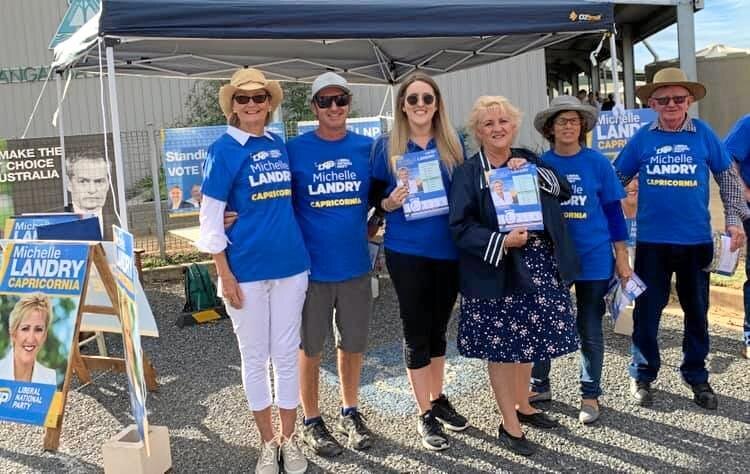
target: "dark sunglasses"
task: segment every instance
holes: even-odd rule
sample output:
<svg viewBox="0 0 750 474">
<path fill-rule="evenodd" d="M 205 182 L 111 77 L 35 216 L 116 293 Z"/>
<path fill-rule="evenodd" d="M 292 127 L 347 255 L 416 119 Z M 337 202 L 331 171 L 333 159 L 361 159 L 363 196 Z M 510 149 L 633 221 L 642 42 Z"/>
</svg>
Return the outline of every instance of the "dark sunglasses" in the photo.
<svg viewBox="0 0 750 474">
<path fill-rule="evenodd" d="M 243 105 L 248 104 L 252 100 L 256 104 L 261 104 L 267 101 L 270 96 L 269 94 L 260 94 L 251 96 L 241 95 L 235 95 L 233 98 L 236 103 Z"/>
<path fill-rule="evenodd" d="M 429 106 L 435 102 L 435 96 L 432 94 L 426 93 L 421 95 L 421 97 L 423 104 Z M 419 99 L 419 94 L 409 94 L 405 99 L 406 103 L 412 106 L 418 105 Z"/>
<path fill-rule="evenodd" d="M 314 101 L 319 108 L 329 108 L 334 103 L 339 107 L 344 107 L 349 105 L 351 98 L 350 94 L 339 94 L 341 95 L 329 96 L 315 96 Z"/>
<path fill-rule="evenodd" d="M 651 97 L 655 102 L 662 106 L 665 106 L 669 104 L 670 100 L 674 102 L 674 104 L 679 105 L 684 104 L 687 99 L 690 95 L 683 95 L 679 96 Z"/>
</svg>

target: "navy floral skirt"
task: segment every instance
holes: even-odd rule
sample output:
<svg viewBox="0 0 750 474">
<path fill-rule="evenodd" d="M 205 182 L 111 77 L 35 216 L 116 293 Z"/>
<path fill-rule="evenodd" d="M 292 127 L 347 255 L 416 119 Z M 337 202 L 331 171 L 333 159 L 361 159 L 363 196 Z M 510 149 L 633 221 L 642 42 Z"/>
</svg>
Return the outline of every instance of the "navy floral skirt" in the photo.
<svg viewBox="0 0 750 474">
<path fill-rule="evenodd" d="M 579 346 L 575 319 L 571 303 L 569 288 L 559 281 L 551 242 L 545 234 L 530 233 L 528 242 L 522 249 L 522 258 L 530 271 L 536 291 L 527 293 L 519 291 L 500 299 L 462 298 L 459 325 L 458 344 L 459 352 L 466 357 L 483 359 L 493 362 L 517 362 L 526 363 L 552 359 L 578 350 Z"/>
</svg>

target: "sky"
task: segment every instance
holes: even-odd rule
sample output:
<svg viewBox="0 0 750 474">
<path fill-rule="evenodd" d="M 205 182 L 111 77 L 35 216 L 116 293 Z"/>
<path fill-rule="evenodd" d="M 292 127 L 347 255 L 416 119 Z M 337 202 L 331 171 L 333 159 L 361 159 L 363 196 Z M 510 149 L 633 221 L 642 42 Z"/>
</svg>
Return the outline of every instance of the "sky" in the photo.
<svg viewBox="0 0 750 474">
<path fill-rule="evenodd" d="M 704 0 L 704 9 L 695 14 L 695 35 L 696 51 L 716 43 L 738 48 L 750 48 L 750 0 Z M 678 54 L 677 31 L 676 24 L 648 38 L 649 43 L 661 60 L 676 58 Z M 642 43 L 637 43 L 634 51 L 637 70 L 643 70 L 643 65 L 653 61 L 653 57 Z"/>
</svg>

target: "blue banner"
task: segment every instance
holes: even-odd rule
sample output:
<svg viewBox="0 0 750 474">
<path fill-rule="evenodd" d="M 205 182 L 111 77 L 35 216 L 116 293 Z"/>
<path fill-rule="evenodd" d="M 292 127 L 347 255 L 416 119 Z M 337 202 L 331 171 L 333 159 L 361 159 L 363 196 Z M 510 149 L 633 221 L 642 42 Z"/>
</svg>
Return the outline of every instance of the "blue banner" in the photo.
<svg viewBox="0 0 750 474">
<path fill-rule="evenodd" d="M 55 214 L 23 216 L 16 216 L 6 219 L 4 235 L 6 239 L 19 240 L 37 240 L 37 227 L 76 221 L 82 218 L 81 214 L 69 213 L 63 214 Z"/>
<path fill-rule="evenodd" d="M 382 123 L 380 117 L 362 117 L 358 118 L 351 118 L 347 119 L 347 129 L 355 133 L 373 138 L 377 138 L 383 131 Z M 318 126 L 318 121 L 302 121 L 298 123 L 298 136 L 308 132 L 316 130 Z"/>
<path fill-rule="evenodd" d="M 201 191 L 203 161 L 207 155 L 209 146 L 226 131 L 227 125 L 184 128 L 165 129 L 161 131 L 162 139 L 162 159 L 166 179 L 167 197 L 167 207 L 171 215 L 194 214 L 198 212 L 202 198 Z M 284 126 L 282 122 L 272 122 L 265 129 L 285 139 Z"/>
<path fill-rule="evenodd" d="M 68 370 L 81 294 L 87 271 L 89 248 L 87 244 L 73 243 L 9 242 L 4 248 L 2 265 L 0 269 L 0 420 L 56 427 L 64 402 L 62 387 Z"/>
<path fill-rule="evenodd" d="M 652 109 L 625 109 L 620 112 L 608 111 L 600 112 L 597 121 L 597 123 L 592 132 L 591 142 L 591 148 L 597 150 L 606 156 L 612 161 L 617 158 L 620 152 L 631 137 L 644 125 L 656 119 L 657 115 Z"/>
</svg>

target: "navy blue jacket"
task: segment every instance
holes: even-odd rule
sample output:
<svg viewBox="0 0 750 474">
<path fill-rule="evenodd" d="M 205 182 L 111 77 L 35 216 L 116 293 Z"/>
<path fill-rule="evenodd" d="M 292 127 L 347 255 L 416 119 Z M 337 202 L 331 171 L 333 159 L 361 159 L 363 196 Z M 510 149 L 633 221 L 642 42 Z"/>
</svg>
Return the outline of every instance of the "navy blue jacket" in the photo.
<svg viewBox="0 0 750 474">
<path fill-rule="evenodd" d="M 490 164 L 480 152 L 466 161 L 454 171 L 450 200 L 449 226 L 459 251 L 460 286 L 462 295 L 475 298 L 501 298 L 518 289 L 532 292 L 534 288 L 529 270 L 522 260 L 520 248 L 509 248 L 505 254 L 502 244 L 506 234 L 498 232 L 497 216 L 488 185 L 486 174 L 490 169 Z M 529 150 L 512 148 L 512 156 L 523 158 L 537 166 L 541 205 L 545 230 L 553 242 L 554 252 L 560 278 L 566 282 L 574 281 L 579 271 L 579 262 L 573 242 L 567 231 L 560 204 L 571 197 L 570 183 L 551 168 L 539 162 L 538 157 Z"/>
</svg>

